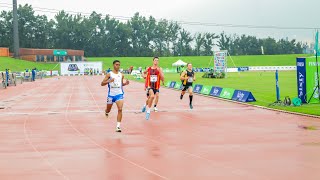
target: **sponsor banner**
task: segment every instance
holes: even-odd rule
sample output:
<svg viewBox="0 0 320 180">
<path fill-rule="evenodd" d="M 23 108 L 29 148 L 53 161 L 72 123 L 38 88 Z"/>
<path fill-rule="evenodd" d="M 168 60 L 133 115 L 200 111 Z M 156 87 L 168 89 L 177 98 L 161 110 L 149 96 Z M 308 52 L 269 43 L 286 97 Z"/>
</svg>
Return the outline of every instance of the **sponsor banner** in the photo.
<svg viewBox="0 0 320 180">
<path fill-rule="evenodd" d="M 238 67 L 238 72 L 240 72 L 249 71 L 249 67 Z"/>
<path fill-rule="evenodd" d="M 307 101 L 311 100 L 310 101 L 309 103 L 319 103 L 319 89 L 317 88 L 318 84 L 317 64 L 315 56 L 310 58 L 306 58 L 306 64 L 305 62 L 306 68 L 306 79 L 305 77 L 306 83 L 306 93 Z M 320 58 L 318 59 L 319 61 L 320 59 Z M 320 66 L 319 69 L 320 71 Z"/>
<path fill-rule="evenodd" d="M 215 87 L 213 86 L 210 92 L 210 94 L 211 96 L 220 97 L 221 91 L 222 93 L 223 88 L 219 87 Z"/>
<path fill-rule="evenodd" d="M 212 87 L 210 86 L 203 86 L 202 91 L 201 89 L 201 94 L 208 95 L 209 95 Z"/>
<path fill-rule="evenodd" d="M 169 88 L 174 88 L 176 83 L 175 81 L 172 81 L 170 84 Z"/>
<path fill-rule="evenodd" d="M 98 74 L 103 72 L 102 69 L 102 62 L 64 62 L 62 63 L 61 64 L 61 75 L 70 75 L 81 74 L 85 74 L 91 71 L 91 69 L 93 73 Z"/>
<path fill-rule="evenodd" d="M 306 90 L 306 58 L 297 58 L 297 80 L 298 96 L 302 101 L 303 103 L 307 103 Z"/>
<path fill-rule="evenodd" d="M 233 96 L 235 89 L 227 88 L 223 88 L 222 93 L 221 91 L 220 97 L 226 99 L 230 99 L 231 100 Z"/>
<path fill-rule="evenodd" d="M 248 91 L 236 90 L 235 90 L 233 95 L 232 100 L 242 102 L 255 102 L 256 100 L 252 94 L 252 93 Z"/>
<path fill-rule="evenodd" d="M 201 91 L 203 87 L 203 85 L 196 84 L 193 88 L 193 92 L 196 93 L 201 93 Z"/>
</svg>

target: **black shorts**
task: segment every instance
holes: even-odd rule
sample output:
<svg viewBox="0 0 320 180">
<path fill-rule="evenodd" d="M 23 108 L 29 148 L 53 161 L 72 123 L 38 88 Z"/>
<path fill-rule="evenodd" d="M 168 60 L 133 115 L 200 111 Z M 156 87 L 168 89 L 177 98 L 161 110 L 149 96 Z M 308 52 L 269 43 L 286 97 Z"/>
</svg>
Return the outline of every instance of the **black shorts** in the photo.
<svg viewBox="0 0 320 180">
<path fill-rule="evenodd" d="M 191 86 L 192 88 L 192 84 L 187 84 L 182 86 L 182 91 L 187 91 Z"/>
<path fill-rule="evenodd" d="M 147 98 L 149 95 L 149 91 L 152 90 L 153 90 L 154 95 L 155 94 L 160 92 L 159 89 L 151 88 L 147 88 Z"/>
</svg>

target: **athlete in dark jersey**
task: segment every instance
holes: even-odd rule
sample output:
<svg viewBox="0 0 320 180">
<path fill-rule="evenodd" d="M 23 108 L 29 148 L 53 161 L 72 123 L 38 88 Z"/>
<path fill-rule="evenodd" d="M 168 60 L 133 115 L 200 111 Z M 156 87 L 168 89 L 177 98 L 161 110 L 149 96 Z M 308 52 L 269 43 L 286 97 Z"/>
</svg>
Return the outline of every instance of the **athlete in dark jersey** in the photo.
<svg viewBox="0 0 320 180">
<path fill-rule="evenodd" d="M 183 98 L 183 97 L 187 90 L 188 90 L 189 94 L 189 98 L 190 102 L 189 103 L 190 109 L 193 109 L 192 100 L 193 102 L 193 86 L 192 88 L 193 83 L 196 79 L 195 74 L 192 68 L 192 64 L 190 63 L 188 63 L 187 66 L 187 70 L 181 73 L 180 79 L 181 79 L 183 87 L 182 90 L 180 97 L 181 101 Z"/>
</svg>

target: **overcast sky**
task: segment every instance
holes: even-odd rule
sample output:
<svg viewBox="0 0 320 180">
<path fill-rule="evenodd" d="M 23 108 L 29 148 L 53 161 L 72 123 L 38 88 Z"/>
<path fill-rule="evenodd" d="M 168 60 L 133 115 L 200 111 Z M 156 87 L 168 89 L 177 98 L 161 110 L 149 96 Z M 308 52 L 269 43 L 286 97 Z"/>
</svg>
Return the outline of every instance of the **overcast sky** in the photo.
<svg viewBox="0 0 320 180">
<path fill-rule="evenodd" d="M 163 18 L 171 20 L 193 22 L 227 24 L 244 25 L 267 26 L 296 27 L 320 27 L 320 18 L 319 16 L 320 0 L 156 0 L 92 0 L 80 2 L 80 0 L 18 0 L 18 4 L 30 4 L 34 7 L 39 8 L 46 8 L 70 11 L 89 13 L 93 11 L 104 14 L 109 14 L 115 16 L 122 16 L 131 17 L 136 12 L 140 12 L 140 14 L 147 16 L 151 15 L 158 19 Z M 255 35 L 259 37 L 264 37 L 287 38 L 291 39 L 295 38 L 301 41 L 306 41 L 313 42 L 314 30 L 289 30 L 267 29 L 229 28 L 231 27 L 219 27 L 197 26 L 183 25 L 183 27 L 192 32 L 209 32 L 218 33 L 222 32 Z M 0 10 L 8 10 L 3 3 L 12 3 L 12 0 L 0 0 Z M 36 12 L 40 14 L 45 14 L 52 19 L 55 14 L 43 12 Z"/>
</svg>

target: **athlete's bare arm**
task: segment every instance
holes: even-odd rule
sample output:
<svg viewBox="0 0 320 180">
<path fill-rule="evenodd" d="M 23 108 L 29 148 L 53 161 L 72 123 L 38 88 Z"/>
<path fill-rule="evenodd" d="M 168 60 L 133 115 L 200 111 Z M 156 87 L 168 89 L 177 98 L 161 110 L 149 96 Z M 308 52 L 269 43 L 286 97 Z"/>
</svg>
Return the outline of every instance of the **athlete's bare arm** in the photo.
<svg viewBox="0 0 320 180">
<path fill-rule="evenodd" d="M 148 71 L 148 67 L 142 74 L 143 78 L 146 79 Z"/>
<path fill-rule="evenodd" d="M 114 79 L 109 80 L 110 76 L 109 72 L 105 77 L 101 83 L 101 86 L 104 86 L 108 84 L 109 83 L 114 81 Z"/>
<path fill-rule="evenodd" d="M 127 78 L 125 82 L 124 81 L 124 75 L 122 75 L 122 82 L 123 86 L 129 85 L 129 80 Z"/>
<path fill-rule="evenodd" d="M 196 81 L 196 74 L 194 73 L 193 81 Z"/>
<path fill-rule="evenodd" d="M 162 68 L 159 69 L 160 74 L 160 78 L 162 82 L 163 86 L 164 84 L 164 74 Z"/>
<path fill-rule="evenodd" d="M 180 80 L 185 80 L 189 78 L 185 77 L 186 73 L 186 71 L 184 71 L 181 73 Z"/>
</svg>

